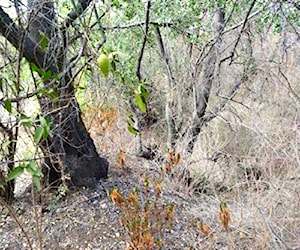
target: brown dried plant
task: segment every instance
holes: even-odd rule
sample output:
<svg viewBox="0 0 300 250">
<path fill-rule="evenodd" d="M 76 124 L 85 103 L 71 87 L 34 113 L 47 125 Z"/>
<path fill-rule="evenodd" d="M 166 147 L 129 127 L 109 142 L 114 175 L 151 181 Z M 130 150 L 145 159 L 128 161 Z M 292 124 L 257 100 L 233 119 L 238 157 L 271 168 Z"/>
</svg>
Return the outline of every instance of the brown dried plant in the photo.
<svg viewBox="0 0 300 250">
<path fill-rule="evenodd" d="M 222 225 L 227 232 L 229 228 L 229 223 L 231 219 L 230 217 L 230 213 L 226 203 L 225 202 L 221 202 L 220 206 L 219 219 Z"/>
<path fill-rule="evenodd" d="M 212 235 L 212 231 L 210 227 L 204 223 L 202 222 L 201 221 L 200 227 L 200 231 L 201 231 L 203 235 L 207 237 L 207 236 Z"/>
<path fill-rule="evenodd" d="M 181 157 L 179 153 L 175 153 L 173 150 L 169 149 L 168 150 L 166 155 L 167 161 L 167 162 L 165 166 L 165 170 L 167 173 L 171 173 L 171 172 L 174 167 L 175 166 L 179 164 L 180 163 Z"/>
<path fill-rule="evenodd" d="M 86 105 L 84 109 L 84 121 L 88 123 L 89 125 L 89 132 L 93 135 L 95 136 L 100 135 L 109 130 L 112 128 L 117 119 L 117 111 L 113 108 L 108 108 L 99 110 L 99 107 L 96 105 Z"/>
<path fill-rule="evenodd" d="M 144 180 L 143 189 L 142 191 L 134 190 L 126 197 L 117 189 L 112 189 L 110 196 L 115 205 L 120 209 L 120 222 L 129 235 L 130 241 L 126 249 L 128 250 L 139 249 L 144 250 L 157 249 L 162 246 L 162 234 L 173 227 L 174 215 L 174 208 L 173 204 L 164 205 L 159 202 L 161 197 L 162 189 L 161 183 L 153 183 L 150 188 L 150 182 L 147 176 Z M 154 192 L 150 191 L 153 185 Z"/>
<path fill-rule="evenodd" d="M 124 169 L 125 165 L 125 155 L 123 150 L 120 150 L 119 154 L 118 155 L 118 161 L 121 168 L 122 169 Z"/>
</svg>

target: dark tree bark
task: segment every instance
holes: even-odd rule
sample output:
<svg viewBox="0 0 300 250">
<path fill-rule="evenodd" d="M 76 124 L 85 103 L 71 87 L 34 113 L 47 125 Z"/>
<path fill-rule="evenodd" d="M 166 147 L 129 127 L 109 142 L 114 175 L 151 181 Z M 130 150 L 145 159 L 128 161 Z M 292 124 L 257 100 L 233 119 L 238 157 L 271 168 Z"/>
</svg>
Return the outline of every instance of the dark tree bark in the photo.
<svg viewBox="0 0 300 250">
<path fill-rule="evenodd" d="M 14 164 L 14 157 L 16 152 L 16 148 L 18 132 L 18 127 L 11 126 L 5 126 L 4 124 L 0 123 L 0 131 L 6 139 L 10 142 L 7 148 L 6 152 L 1 152 L 3 158 L 7 163 L 7 170 L 9 171 L 13 170 Z M 14 179 L 9 181 L 6 180 L 6 174 L 0 166 L 0 180 L 2 184 L 3 182 L 3 189 L 0 189 L 0 197 L 2 197 L 9 203 L 11 203 L 13 199 L 14 195 L 15 181 Z"/>
<path fill-rule="evenodd" d="M 64 37 L 67 32 L 67 27 L 87 8 L 89 1 L 79 1 L 80 6 L 75 8 L 77 11 L 72 11 L 66 20 L 63 35 L 57 35 L 58 29 L 55 22 L 55 15 L 53 2 L 49 1 L 29 1 L 29 34 L 15 24 L 0 6 L 0 32 L 22 55 L 28 62 L 33 63 L 45 71 L 50 70 L 53 75 L 60 75 L 59 80 L 53 78 L 43 82 L 45 88 L 53 88 L 59 97 L 55 100 L 45 97 L 39 99 L 43 116 L 50 118 L 53 123 L 52 132 L 53 136 L 43 141 L 40 146 L 45 155 L 45 165 L 47 169 L 46 173 L 50 184 L 59 181 L 61 177 L 65 172 L 69 173 L 72 183 L 77 186 L 94 186 L 99 179 L 107 177 L 108 163 L 106 159 L 99 157 L 94 144 L 82 120 L 79 106 L 75 98 L 75 94 L 72 84 L 72 73 L 67 64 L 66 56 L 67 48 L 64 42 Z M 48 38 L 48 44 L 46 49 L 42 50 L 39 44 L 43 35 Z"/>
</svg>

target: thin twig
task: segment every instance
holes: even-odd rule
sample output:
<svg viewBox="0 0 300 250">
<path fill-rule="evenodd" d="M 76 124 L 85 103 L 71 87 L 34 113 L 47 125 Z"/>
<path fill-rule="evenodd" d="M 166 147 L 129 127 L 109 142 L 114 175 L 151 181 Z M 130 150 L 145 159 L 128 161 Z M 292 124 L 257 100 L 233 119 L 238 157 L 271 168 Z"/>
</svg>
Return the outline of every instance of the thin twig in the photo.
<svg viewBox="0 0 300 250">
<path fill-rule="evenodd" d="M 236 51 L 237 45 L 238 45 L 241 38 L 241 36 L 245 28 L 248 21 L 248 19 L 253 8 L 256 2 L 256 0 L 253 0 L 253 1 L 250 6 L 245 18 L 243 22 L 243 24 L 238 37 L 234 45 L 233 49 L 231 53 L 231 60 L 229 64 L 230 65 L 231 65 L 233 61 L 233 57 Z"/>
<path fill-rule="evenodd" d="M 300 101 L 300 96 L 296 93 L 292 87 L 290 82 L 285 74 L 284 74 L 280 68 L 279 67 L 279 72 L 286 81 L 288 85 L 288 88 L 293 95 L 298 101 L 299 103 Z"/>
<path fill-rule="evenodd" d="M 145 49 L 145 47 L 147 40 L 148 33 L 149 27 L 149 22 L 150 14 L 151 2 L 152 1 L 148 0 L 146 8 L 145 26 L 144 36 L 142 46 L 139 55 L 137 63 L 136 74 L 140 82 L 142 80 L 141 71 L 141 64 Z"/>
<path fill-rule="evenodd" d="M 67 17 L 64 21 L 62 25 L 61 30 L 63 30 L 71 26 L 74 22 L 88 7 L 92 0 L 80 0 L 76 6 L 74 6 L 74 7 L 71 11 L 67 16 Z"/>
<path fill-rule="evenodd" d="M 267 228 L 269 232 L 273 242 L 274 246 L 275 246 L 279 247 L 276 249 L 281 249 L 282 246 L 283 245 L 286 248 L 284 249 L 291 249 L 284 241 L 275 231 L 270 224 L 266 217 L 262 211 L 259 207 L 256 207 L 264 221 L 265 225 Z M 282 245 L 280 245 L 278 244 L 281 243 Z"/>
<path fill-rule="evenodd" d="M 33 250 L 32 244 L 28 235 L 21 223 L 20 221 L 13 210 L 11 206 L 6 203 L 1 197 L 0 199 L 0 203 L 3 207 L 7 208 L 7 209 L 9 213 L 13 218 L 14 220 L 17 224 L 24 236 L 28 244 L 29 249 Z"/>
</svg>

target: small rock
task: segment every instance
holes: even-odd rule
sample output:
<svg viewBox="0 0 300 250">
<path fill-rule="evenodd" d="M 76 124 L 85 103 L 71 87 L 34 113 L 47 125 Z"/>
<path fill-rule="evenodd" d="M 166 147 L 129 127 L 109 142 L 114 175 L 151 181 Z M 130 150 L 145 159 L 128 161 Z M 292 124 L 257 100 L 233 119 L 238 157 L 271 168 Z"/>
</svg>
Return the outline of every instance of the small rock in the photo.
<svg viewBox="0 0 300 250">
<path fill-rule="evenodd" d="M 108 207 L 106 203 L 102 203 L 104 204 L 100 204 L 100 208 L 102 209 L 106 209 Z"/>
</svg>

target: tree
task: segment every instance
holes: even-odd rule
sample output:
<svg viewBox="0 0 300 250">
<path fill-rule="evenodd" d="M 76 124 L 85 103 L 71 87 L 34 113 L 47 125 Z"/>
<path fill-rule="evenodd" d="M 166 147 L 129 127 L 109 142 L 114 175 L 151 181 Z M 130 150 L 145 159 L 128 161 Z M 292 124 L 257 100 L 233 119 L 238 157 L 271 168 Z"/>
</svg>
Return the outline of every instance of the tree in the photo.
<svg viewBox="0 0 300 250">
<path fill-rule="evenodd" d="M 15 5 L 18 15 L 18 25 L 11 20 L 1 8 L 0 30 L 3 35 L 20 53 L 18 58 L 5 57 L 9 65 L 16 65 L 16 84 L 10 84 L 14 89 L 14 99 L 7 95 L 0 100 L 2 105 L 9 113 L 12 104 L 18 111 L 19 101 L 28 97 L 37 96 L 43 114 L 35 120 L 35 140 L 44 153 L 46 165 L 52 166 L 49 172 L 50 182 L 58 180 L 55 169 L 67 168 L 75 184 L 81 184 L 82 180 L 76 173 L 84 172 L 89 161 L 87 152 L 91 152 L 91 158 L 98 161 L 94 146 L 80 118 L 80 110 L 75 98 L 76 77 L 83 72 L 93 71 L 97 57 L 101 54 L 98 61 L 100 72 L 104 74 L 99 78 L 118 90 L 115 98 L 119 101 L 124 97 L 128 113 L 127 129 L 136 137 L 136 155 L 148 158 L 153 157 L 151 149 L 144 146 L 143 130 L 148 128 L 156 121 L 160 121 L 154 134 L 159 134 L 161 139 L 171 151 L 184 151 L 185 159 L 189 159 L 204 127 L 217 117 L 221 118 L 224 112 L 233 112 L 231 105 L 248 108 L 240 97 L 253 77 L 257 74 L 257 63 L 253 51 L 253 31 L 256 35 L 265 30 L 280 33 L 293 32 L 297 35 L 297 27 L 299 23 L 297 16 L 299 5 L 289 1 L 276 2 L 272 1 L 212 1 L 179 0 L 169 1 L 134 1 L 130 3 L 124 0 L 106 1 L 88 1 L 79 0 L 77 6 L 71 1 L 31 1 L 28 6 L 28 20 L 21 19 L 23 8 Z M 19 89 L 21 67 L 25 67 L 23 57 L 29 62 L 33 77 L 32 90 L 24 95 L 24 90 Z M 107 167 L 98 172 L 96 165 L 107 165 L 103 162 L 98 162 L 91 169 L 96 172 L 87 174 L 84 184 L 92 182 L 94 176 L 106 176 Z M 16 133 L 10 133 L 15 127 L 1 127 L 11 142 L 16 137 Z M 226 73 L 236 71 L 233 79 L 222 79 Z M 26 125 L 26 119 L 20 111 L 16 118 Z M 15 147 L 12 142 L 8 151 L 13 152 Z M 68 13 L 64 15 L 67 9 L 73 9 Z M 297 99 L 297 93 L 291 89 Z M 6 152 L 8 156 L 14 154 Z"/>
<path fill-rule="evenodd" d="M 35 91 L 14 99 L 4 95 L 0 103 L 16 103 L 17 112 L 19 103 L 22 99 L 33 96 L 37 96 L 43 118 L 35 125 L 35 141 L 42 150 L 44 157 L 44 174 L 48 180 L 49 184 L 57 184 L 61 177 L 68 173 L 73 184 L 77 186 L 94 186 L 99 179 L 107 177 L 108 165 L 106 159 L 99 157 L 94 144 L 82 120 L 80 108 L 75 98 L 75 93 L 73 83 L 75 77 L 78 72 L 74 69 L 77 63 L 83 56 L 83 51 L 69 59 L 69 32 L 76 19 L 84 13 L 92 1 L 79 1 L 67 15 L 64 21 L 59 25 L 57 21 L 57 10 L 53 1 L 40 1 L 30 0 L 28 4 L 28 16 L 27 23 L 22 24 L 21 9 L 17 2 L 15 6 L 18 14 L 18 26 L 0 6 L 0 33 L 19 52 L 19 64 L 24 57 L 30 66 L 35 83 Z M 43 125 L 43 120 L 50 127 L 49 132 Z M 1 124 L 4 129 L 11 132 L 5 125 Z M 8 170 L 12 171 L 14 166 L 10 165 Z M 34 78 L 37 72 L 40 79 Z M 11 160 L 13 152 L 10 151 L 9 155 Z M 21 95 L 21 85 L 18 93 Z M 10 193 L 14 191 L 10 189 Z"/>
<path fill-rule="evenodd" d="M 285 1 L 278 3 L 271 1 L 260 2 L 256 1 L 197 1 L 192 0 L 188 1 L 165 1 L 161 3 L 150 1 L 142 3 L 136 2 L 130 6 L 124 1 L 115 1 L 113 7 L 122 13 L 121 18 L 114 18 L 115 24 L 108 28 L 116 33 L 112 36 L 115 44 L 120 42 L 118 38 L 119 33 L 123 31 L 121 38 L 123 47 L 132 52 L 126 64 L 121 68 L 123 77 L 134 63 L 136 66 L 136 76 L 134 80 L 127 78 L 127 86 L 134 89 L 128 96 L 131 100 L 135 98 L 137 85 L 131 83 L 143 84 L 149 91 L 158 89 L 159 93 L 165 94 L 160 103 L 164 105 L 164 110 L 160 107 L 160 119 L 166 120 L 165 127 L 158 127 L 167 131 L 167 147 L 173 151 L 178 150 L 184 151 L 187 159 L 194 151 L 194 147 L 203 128 L 212 120 L 222 114 L 233 103 L 246 107 L 243 102 L 235 99 L 239 91 L 256 72 L 256 64 L 253 54 L 251 31 L 256 29 L 257 33 L 267 27 L 272 27 L 273 32 L 281 32 L 284 24 L 288 26 L 285 30 L 297 30 L 294 26 L 299 25 L 296 16 L 299 6 L 291 1 Z M 130 109 L 133 120 L 130 129 L 137 139 L 137 155 L 148 156 L 142 141 L 143 129 L 140 125 L 151 107 L 151 102 L 145 102 L 147 107 L 143 115 L 139 115 L 139 107 L 135 107 L 130 101 Z M 240 72 L 239 76 L 228 85 L 222 83 L 221 74 L 231 69 Z M 147 63 L 162 65 L 163 70 L 143 65 L 152 52 L 151 60 Z M 161 86 L 154 80 L 160 74 L 167 78 Z M 152 55 L 158 51 L 159 58 Z M 127 17 L 129 24 L 123 24 Z"/>
</svg>

